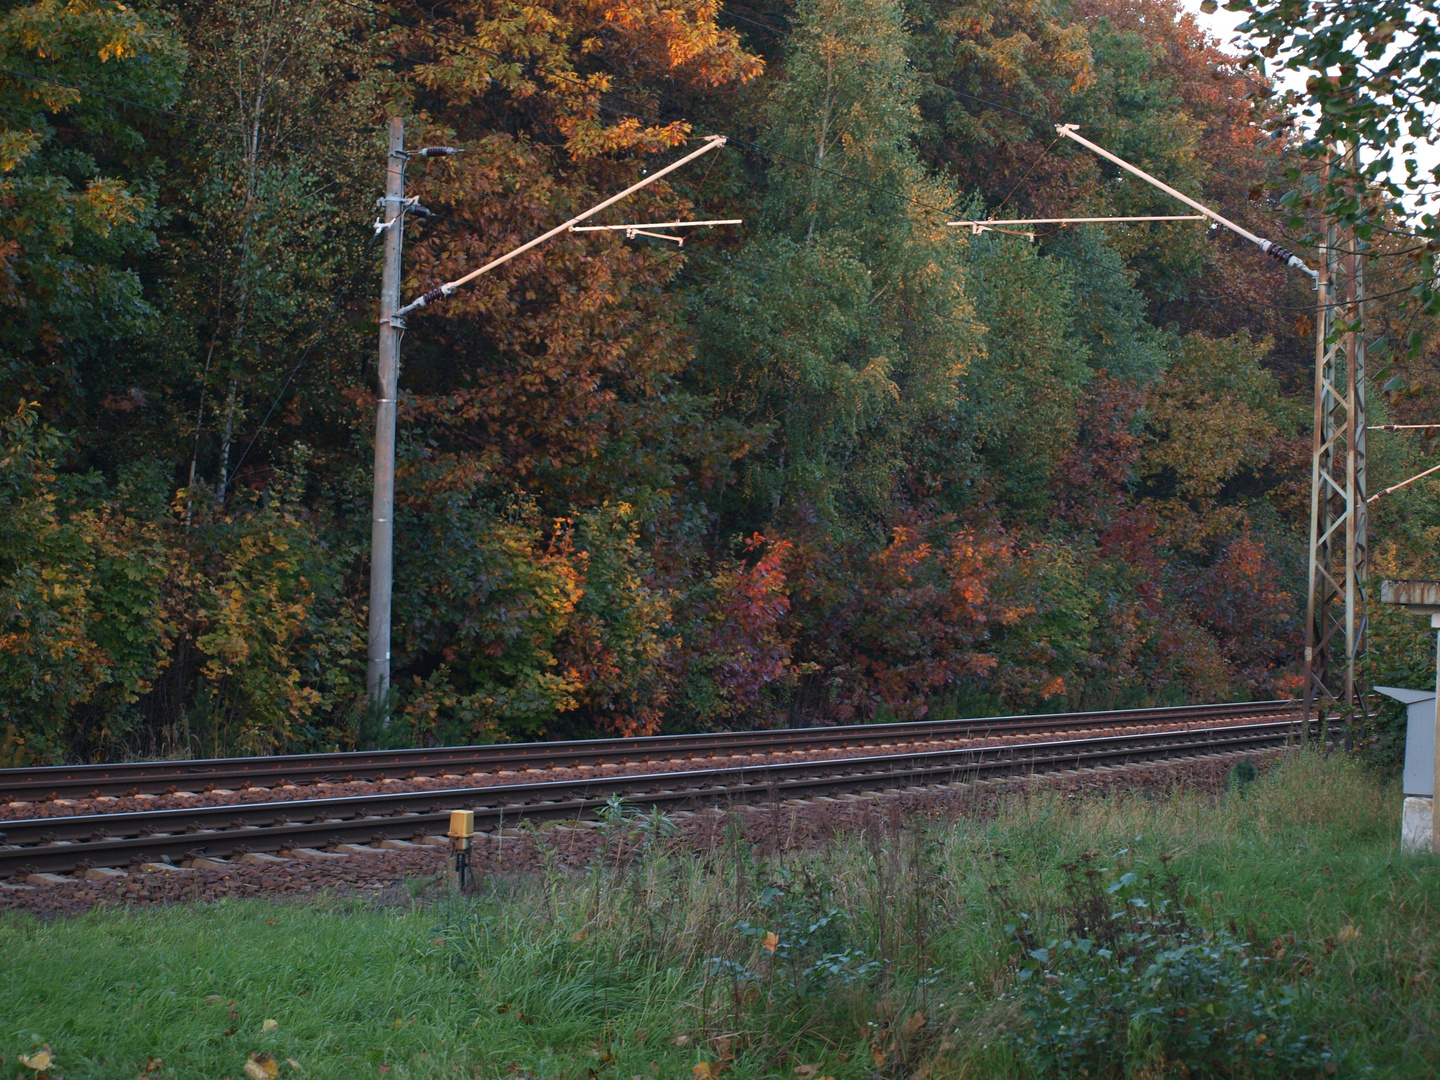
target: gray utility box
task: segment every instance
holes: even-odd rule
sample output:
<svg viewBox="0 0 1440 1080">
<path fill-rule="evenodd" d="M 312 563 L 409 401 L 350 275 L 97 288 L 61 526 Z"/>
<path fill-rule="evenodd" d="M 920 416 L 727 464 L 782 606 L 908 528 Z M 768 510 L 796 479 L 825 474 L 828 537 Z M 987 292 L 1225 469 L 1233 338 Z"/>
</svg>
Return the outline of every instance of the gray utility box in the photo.
<svg viewBox="0 0 1440 1080">
<path fill-rule="evenodd" d="M 1376 686 L 1375 691 L 1402 702 L 1407 708 L 1407 732 L 1403 778 L 1403 793 L 1408 796 L 1434 797 L 1435 737 L 1435 719 L 1436 697 L 1434 690 L 1417 690 Z"/>
</svg>

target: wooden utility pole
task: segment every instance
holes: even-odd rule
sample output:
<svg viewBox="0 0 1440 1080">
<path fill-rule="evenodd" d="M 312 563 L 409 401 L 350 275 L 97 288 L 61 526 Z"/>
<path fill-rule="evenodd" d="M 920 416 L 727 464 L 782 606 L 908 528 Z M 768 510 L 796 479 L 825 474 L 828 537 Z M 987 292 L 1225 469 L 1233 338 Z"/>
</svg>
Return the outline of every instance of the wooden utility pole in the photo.
<svg viewBox="0 0 1440 1080">
<path fill-rule="evenodd" d="M 393 117 L 389 123 L 389 147 L 382 219 L 385 230 L 379 325 L 377 396 L 372 513 L 371 574 L 367 663 L 367 695 L 373 707 L 382 708 L 390 685 L 395 445 L 398 371 L 403 321 L 394 316 L 399 304 L 404 215 L 404 175 L 406 160 L 403 119 Z"/>
</svg>

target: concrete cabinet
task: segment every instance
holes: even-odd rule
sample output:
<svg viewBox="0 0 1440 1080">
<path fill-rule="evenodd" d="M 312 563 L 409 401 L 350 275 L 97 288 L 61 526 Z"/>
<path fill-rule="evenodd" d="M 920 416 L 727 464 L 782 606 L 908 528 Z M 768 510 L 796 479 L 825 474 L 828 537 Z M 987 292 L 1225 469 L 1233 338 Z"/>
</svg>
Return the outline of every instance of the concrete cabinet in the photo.
<svg viewBox="0 0 1440 1080">
<path fill-rule="evenodd" d="M 1407 732 L 1402 783 L 1405 798 L 1402 820 L 1401 849 L 1412 852 L 1425 852 L 1433 849 L 1432 828 L 1435 769 L 1435 720 L 1436 696 L 1434 691 L 1376 686 L 1376 691 L 1405 704 L 1407 711 Z"/>
</svg>

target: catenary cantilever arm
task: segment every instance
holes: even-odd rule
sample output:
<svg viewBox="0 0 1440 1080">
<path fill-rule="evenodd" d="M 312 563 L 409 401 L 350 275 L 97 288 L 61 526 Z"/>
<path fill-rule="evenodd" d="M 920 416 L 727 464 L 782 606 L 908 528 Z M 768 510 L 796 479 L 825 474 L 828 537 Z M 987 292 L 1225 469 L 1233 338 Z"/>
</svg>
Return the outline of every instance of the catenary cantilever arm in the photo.
<svg viewBox="0 0 1440 1080">
<path fill-rule="evenodd" d="M 701 156 L 725 144 L 726 136 L 708 135 L 703 146 L 578 215 L 477 269 L 428 291 L 394 313 L 396 319 L 434 300 L 447 296 L 461 286 L 554 237 L 569 230 L 578 223 L 585 220 Z"/>
<path fill-rule="evenodd" d="M 1298 269 L 1318 281 L 1318 273 L 1292 252 L 1247 230 L 1179 191 L 1076 133 L 1077 124 L 1056 125 L 1057 133 L 1080 144 L 1177 199 L 1258 246 L 1264 253 L 1293 268 Z"/>
<path fill-rule="evenodd" d="M 1372 503 L 1382 497 L 1407 486 L 1418 480 L 1440 471 L 1440 465 L 1437 465 L 1373 495 L 1366 500 L 1367 503 Z"/>
</svg>

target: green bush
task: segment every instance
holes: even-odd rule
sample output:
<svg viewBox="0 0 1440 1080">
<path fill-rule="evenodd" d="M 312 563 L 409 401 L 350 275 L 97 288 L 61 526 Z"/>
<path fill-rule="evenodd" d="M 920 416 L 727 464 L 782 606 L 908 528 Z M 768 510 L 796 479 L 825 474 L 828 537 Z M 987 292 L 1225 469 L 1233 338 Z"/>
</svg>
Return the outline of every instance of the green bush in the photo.
<svg viewBox="0 0 1440 1080">
<path fill-rule="evenodd" d="M 1290 936 L 1258 948 L 1232 932 L 1202 930 L 1189 923 L 1172 878 L 1153 879 L 1128 868 L 1094 866 L 1091 855 L 1069 867 L 1069 925 L 1061 935 L 1043 939 L 1030 915 L 1022 913 L 1005 928 L 1019 949 L 1018 993 L 1026 1022 L 1014 1037 L 1018 1050 L 1038 1075 L 1073 1077 L 1290 1077 L 1333 1074 L 1332 1053 L 1300 1028 L 1296 1016 L 1300 977 L 1313 973 L 1303 947 Z"/>
<path fill-rule="evenodd" d="M 853 940 L 852 916 L 832 903 L 829 884 L 807 875 L 796 875 L 781 865 L 772 869 L 770 882 L 759 889 L 754 908 L 763 922 L 740 921 L 735 927 L 741 938 L 754 939 L 771 955 L 772 990 L 801 997 L 864 984 L 886 967 L 881 961 L 869 957 Z M 742 982 L 748 979 L 760 981 L 759 974 L 733 961 L 716 958 L 711 961 L 718 972 L 728 972 Z"/>
</svg>

